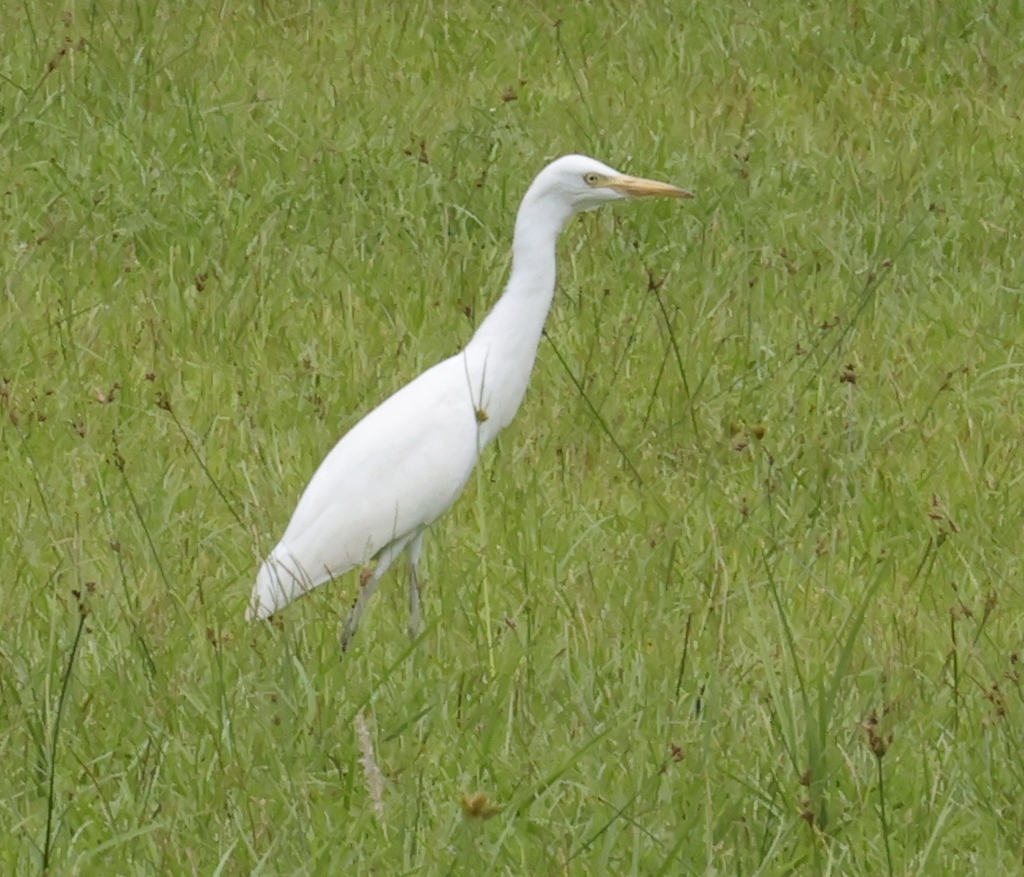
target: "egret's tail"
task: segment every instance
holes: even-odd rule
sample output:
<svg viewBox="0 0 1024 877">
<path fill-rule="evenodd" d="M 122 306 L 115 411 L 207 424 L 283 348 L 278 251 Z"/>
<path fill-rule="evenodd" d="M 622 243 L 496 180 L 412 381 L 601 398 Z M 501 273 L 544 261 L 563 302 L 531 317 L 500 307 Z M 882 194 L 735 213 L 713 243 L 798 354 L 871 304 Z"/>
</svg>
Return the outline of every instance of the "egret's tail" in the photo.
<svg viewBox="0 0 1024 877">
<path fill-rule="evenodd" d="M 294 599 L 306 592 L 313 584 L 291 552 L 285 545 L 279 544 L 266 559 L 259 570 L 246 613 L 246 620 L 265 619 L 281 609 Z"/>
</svg>

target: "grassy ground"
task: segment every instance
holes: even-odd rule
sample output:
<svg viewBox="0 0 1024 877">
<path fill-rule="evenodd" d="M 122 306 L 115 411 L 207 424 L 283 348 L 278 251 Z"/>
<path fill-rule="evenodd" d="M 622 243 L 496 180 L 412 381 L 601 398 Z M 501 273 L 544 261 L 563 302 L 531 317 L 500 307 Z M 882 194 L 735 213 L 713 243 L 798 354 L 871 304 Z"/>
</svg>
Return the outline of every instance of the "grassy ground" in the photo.
<svg viewBox="0 0 1024 877">
<path fill-rule="evenodd" d="M 1019 873 L 1024 855 L 1021 542 L 1024 502 L 1021 217 L 1024 87 L 1019 3 L 677 4 L 421 4 L 67 1 L 4 5 L 0 14 L 0 491 L 3 513 L 0 661 L 0 858 L 4 873 L 102 874 L 683 874 L 946 875 Z M 530 178 L 551 157 L 570 150 L 695 189 L 696 202 L 627 204 L 576 220 L 560 246 L 560 287 L 525 407 L 426 545 L 425 637 L 409 646 L 404 578 L 388 576 L 349 655 L 339 661 L 338 628 L 357 582 L 350 575 L 288 608 L 275 627 L 241 620 L 257 563 L 283 530 L 300 490 L 332 442 L 385 395 L 463 343 L 502 287 L 514 210 Z"/>
</svg>

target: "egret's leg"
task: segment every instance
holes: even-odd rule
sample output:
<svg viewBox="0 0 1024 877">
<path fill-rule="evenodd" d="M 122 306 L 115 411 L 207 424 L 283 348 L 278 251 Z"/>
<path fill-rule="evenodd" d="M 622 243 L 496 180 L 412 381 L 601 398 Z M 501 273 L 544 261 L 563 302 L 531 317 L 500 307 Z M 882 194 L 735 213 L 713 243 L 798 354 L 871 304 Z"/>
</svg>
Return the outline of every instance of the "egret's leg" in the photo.
<svg viewBox="0 0 1024 877">
<path fill-rule="evenodd" d="M 410 609 L 409 634 L 411 639 L 415 639 L 421 629 L 420 591 L 417 571 L 423 543 L 424 531 L 421 530 L 412 540 L 408 548 L 408 556 L 410 583 Z"/>
<path fill-rule="evenodd" d="M 368 602 L 377 588 L 380 580 L 385 574 L 393 561 L 409 543 L 411 536 L 398 539 L 384 548 L 378 556 L 377 565 L 371 576 L 363 583 L 355 603 L 345 623 L 341 639 L 341 648 L 343 653 L 347 650 L 358 628 L 362 616 Z"/>
</svg>

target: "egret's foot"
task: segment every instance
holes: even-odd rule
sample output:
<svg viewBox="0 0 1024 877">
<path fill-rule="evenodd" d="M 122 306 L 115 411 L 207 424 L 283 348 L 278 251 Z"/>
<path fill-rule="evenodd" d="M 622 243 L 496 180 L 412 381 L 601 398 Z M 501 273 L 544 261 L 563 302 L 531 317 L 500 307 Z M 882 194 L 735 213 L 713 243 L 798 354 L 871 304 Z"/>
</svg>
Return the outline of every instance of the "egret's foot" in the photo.
<svg viewBox="0 0 1024 877">
<path fill-rule="evenodd" d="M 379 578 L 386 570 L 392 559 L 393 555 L 379 561 L 375 571 L 373 568 L 364 568 L 360 575 L 360 591 L 346 620 L 341 638 L 341 647 L 342 653 L 346 652 L 358 629 L 363 613 L 379 582 Z"/>
<path fill-rule="evenodd" d="M 410 580 L 410 615 L 408 632 L 411 640 L 415 640 L 421 631 L 421 606 L 420 589 L 417 571 L 417 564 L 422 543 L 422 536 L 418 536 L 410 548 L 410 562 L 409 566 Z"/>
<path fill-rule="evenodd" d="M 418 587 L 412 590 L 412 595 L 410 603 L 410 613 L 408 629 L 410 640 L 414 640 L 418 637 L 422 630 L 422 625 Z"/>
<path fill-rule="evenodd" d="M 353 612 L 346 620 L 340 640 L 341 651 L 343 655 L 348 649 L 358 630 L 358 620 L 354 616 Z"/>
</svg>

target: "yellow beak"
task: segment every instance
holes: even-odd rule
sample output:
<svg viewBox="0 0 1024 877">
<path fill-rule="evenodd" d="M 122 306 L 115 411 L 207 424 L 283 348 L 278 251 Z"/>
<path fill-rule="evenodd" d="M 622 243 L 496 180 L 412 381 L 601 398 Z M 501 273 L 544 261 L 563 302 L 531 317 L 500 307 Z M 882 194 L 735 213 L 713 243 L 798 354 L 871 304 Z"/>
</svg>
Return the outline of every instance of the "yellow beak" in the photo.
<svg viewBox="0 0 1024 877">
<path fill-rule="evenodd" d="M 605 185 L 622 194 L 633 197 L 654 196 L 663 196 L 679 198 L 694 198 L 692 193 L 667 183 L 625 175 L 618 175 L 608 179 Z"/>
</svg>

